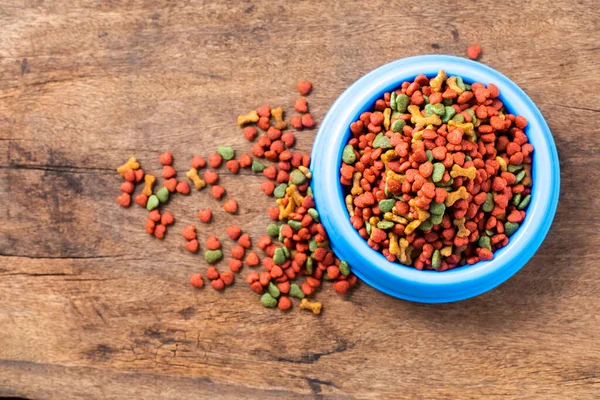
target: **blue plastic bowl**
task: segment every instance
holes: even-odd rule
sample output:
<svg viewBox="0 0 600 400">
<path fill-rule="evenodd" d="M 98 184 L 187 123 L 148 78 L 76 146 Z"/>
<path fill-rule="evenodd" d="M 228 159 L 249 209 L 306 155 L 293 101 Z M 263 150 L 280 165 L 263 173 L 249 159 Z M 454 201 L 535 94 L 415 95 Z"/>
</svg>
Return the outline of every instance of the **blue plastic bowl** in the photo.
<svg viewBox="0 0 600 400">
<path fill-rule="evenodd" d="M 401 59 L 387 64 L 365 75 L 348 88 L 335 102 L 322 122 L 313 148 L 311 169 L 313 173 L 312 187 L 320 216 L 330 238 L 332 248 L 340 258 L 348 261 L 354 273 L 366 283 L 383 292 L 402 299 L 427 303 L 441 303 L 462 300 L 479 295 L 499 285 L 516 273 L 534 254 L 544 239 L 551 225 L 557 207 L 559 194 L 559 163 L 555 144 L 548 126 L 539 110 L 528 96 L 514 83 L 502 74 L 483 64 L 459 57 L 436 55 L 428 55 Z M 385 92 L 399 87 L 403 81 L 412 80 L 419 74 L 435 76 L 439 69 L 444 69 L 448 75 L 460 75 L 466 83 L 481 82 L 485 84 L 494 83 L 499 87 L 501 100 L 511 113 L 523 116 L 529 121 L 525 131 L 535 149 L 533 155 L 533 176 L 532 199 L 525 219 L 506 247 L 496 252 L 493 260 L 464 266 L 444 272 L 420 271 L 415 268 L 387 261 L 382 254 L 371 249 L 352 226 L 344 202 L 343 188 L 339 182 L 342 150 L 351 134 L 349 126 L 364 111 L 371 110 L 375 102 Z"/>
</svg>

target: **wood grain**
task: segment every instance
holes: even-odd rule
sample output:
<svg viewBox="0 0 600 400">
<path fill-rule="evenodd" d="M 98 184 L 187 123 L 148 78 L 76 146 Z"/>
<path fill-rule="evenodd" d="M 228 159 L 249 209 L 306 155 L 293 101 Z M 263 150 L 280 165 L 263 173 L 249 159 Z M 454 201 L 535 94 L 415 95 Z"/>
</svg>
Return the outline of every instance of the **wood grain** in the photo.
<svg viewBox="0 0 600 400">
<path fill-rule="evenodd" d="M 597 398 L 600 391 L 599 313 L 600 277 L 598 266 L 600 111 L 597 94 L 600 47 L 590 30 L 600 25 L 600 17 L 593 1 L 522 1 L 494 2 L 440 1 L 436 3 L 324 1 L 274 2 L 263 0 L 227 2 L 157 1 L 0 1 L 0 211 L 4 221 L 0 230 L 0 395 L 45 399 L 220 398 L 450 398 Z M 507 75 L 532 97 L 548 121 L 560 152 L 562 191 L 555 223 L 539 252 L 514 278 L 488 294 L 456 304 L 420 305 L 392 299 L 363 284 L 351 297 L 339 297 L 329 288 L 316 295 L 326 306 L 320 318 L 298 310 L 284 314 L 263 309 L 244 283 L 222 292 L 189 288 L 188 275 L 207 268 L 200 256 L 186 253 L 179 232 L 186 224 L 195 222 L 199 207 L 220 208 L 207 192 L 177 198 L 167 206 L 177 221 L 163 242 L 152 241 L 143 230 L 145 211 L 136 206 L 126 211 L 115 204 L 119 180 L 113 169 L 134 154 L 148 171 L 159 172 L 157 157 L 165 149 L 174 152 L 176 169 L 184 171 L 193 153 L 207 154 L 219 144 L 232 144 L 239 153 L 249 147 L 234 124 L 237 113 L 265 104 L 293 107 L 295 81 L 308 78 L 316 85 L 309 99 L 314 116 L 319 121 L 338 95 L 362 74 L 397 58 L 426 53 L 464 55 L 469 43 L 483 46 L 482 61 Z M 236 178 L 224 172 L 222 179 L 229 195 L 242 201 L 237 218 L 216 211 L 215 223 L 198 231 L 202 241 L 215 232 L 230 249 L 223 227 L 235 221 L 256 238 L 265 230 L 267 201 L 259 188 L 261 178 L 245 173 Z M 315 132 L 298 133 L 298 149 L 309 151 Z"/>
</svg>

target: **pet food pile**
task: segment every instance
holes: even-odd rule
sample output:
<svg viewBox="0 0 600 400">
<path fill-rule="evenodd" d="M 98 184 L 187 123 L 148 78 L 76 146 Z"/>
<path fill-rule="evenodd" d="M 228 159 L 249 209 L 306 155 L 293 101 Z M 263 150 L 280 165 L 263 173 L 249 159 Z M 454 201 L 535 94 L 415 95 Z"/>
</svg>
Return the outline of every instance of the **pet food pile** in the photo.
<svg viewBox="0 0 600 400">
<path fill-rule="evenodd" d="M 238 210 L 237 200 L 226 197 L 226 189 L 219 185 L 219 169 L 223 165 L 235 175 L 244 167 L 267 178 L 260 186 L 264 193 L 275 198 L 274 205 L 266 211 L 273 222 L 256 242 L 261 255 L 252 250 L 252 239 L 237 226 L 226 227 L 226 235 L 237 244 L 231 249 L 226 268 L 220 265 L 224 256 L 219 239 L 214 235 L 209 237 L 202 247 L 198 241 L 196 229 L 207 229 L 213 219 L 212 210 L 206 208 L 198 210 L 198 219 L 202 225 L 190 225 L 183 228 L 182 233 L 187 251 L 196 253 L 202 250 L 208 267 L 205 273 L 191 275 L 190 284 L 197 288 L 203 288 L 205 276 L 215 290 L 221 290 L 233 284 L 237 274 L 241 273 L 244 264 L 249 268 L 244 278 L 251 290 L 260 295 L 260 301 L 264 307 L 286 310 L 292 308 L 292 298 L 298 299 L 300 308 L 319 314 L 322 308 L 321 303 L 307 300 L 326 281 L 332 281 L 334 290 L 343 295 L 357 283 L 357 278 L 351 274 L 347 263 L 338 259 L 330 248 L 327 234 L 320 221 L 311 189 L 310 155 L 292 152 L 295 141 L 295 133 L 284 130 L 288 127 L 282 107 L 273 108 L 263 106 L 237 118 L 237 122 L 247 140 L 254 143 L 250 152 L 236 156 L 234 149 L 228 146 L 219 146 L 216 152 L 205 158 L 196 154 L 190 159 L 191 169 L 185 173 L 187 180 L 178 180 L 176 171 L 173 167 L 173 154 L 166 152 L 160 155 L 159 161 L 162 166 L 162 187 L 156 190 L 157 176 L 144 173 L 135 157 L 116 170 L 125 181 L 120 185 L 122 193 L 116 200 L 122 207 L 129 207 L 136 184 L 143 182 L 143 188 L 135 198 L 136 203 L 148 210 L 148 219 L 145 225 L 146 232 L 161 240 L 176 220 L 170 212 L 160 210 L 175 193 L 190 195 L 190 185 L 198 191 L 208 189 L 214 198 L 223 201 L 223 210 L 234 215 Z M 298 114 L 289 119 L 289 125 L 297 131 L 314 128 L 315 122 L 308 110 L 308 100 L 301 96 L 293 107 Z M 311 82 L 298 82 L 297 89 L 302 96 L 308 95 L 312 89 Z"/>
<path fill-rule="evenodd" d="M 473 264 L 481 260 L 491 260 L 495 251 L 505 246 L 526 216 L 526 210 L 531 198 L 532 146 L 523 130 L 527 125 L 526 118 L 508 113 L 499 99 L 499 88 L 491 82 L 487 87 L 480 83 L 465 84 L 460 76 L 448 76 L 442 69 L 434 78 L 418 75 L 412 82 L 403 82 L 401 87 L 377 100 L 372 112 L 365 112 L 350 126 L 351 136 L 343 151 L 340 182 L 346 189 L 346 203 L 351 223 L 372 249 L 380 251 L 389 261 L 413 266 L 418 269 L 448 270 L 464 264 Z"/>
</svg>

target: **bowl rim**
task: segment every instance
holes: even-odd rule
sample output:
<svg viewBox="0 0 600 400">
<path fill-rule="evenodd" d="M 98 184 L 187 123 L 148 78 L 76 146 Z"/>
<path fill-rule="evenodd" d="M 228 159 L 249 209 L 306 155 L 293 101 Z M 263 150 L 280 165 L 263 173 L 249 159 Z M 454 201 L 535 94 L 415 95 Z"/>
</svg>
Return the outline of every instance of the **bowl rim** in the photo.
<svg viewBox="0 0 600 400">
<path fill-rule="evenodd" d="M 551 132 L 540 111 L 522 89 L 501 73 L 483 64 L 459 57 L 443 55 L 424 55 L 392 61 L 364 75 L 345 90 L 334 103 L 320 125 L 311 156 L 312 186 L 318 211 L 329 236 L 331 246 L 340 259 L 344 259 L 350 263 L 353 272 L 363 281 L 381 291 L 395 297 L 418 302 L 441 303 L 462 300 L 479 295 L 499 285 L 513 275 L 532 257 L 547 235 L 557 208 L 560 185 L 560 170 L 557 151 Z M 534 146 L 532 199 L 525 219 L 507 246 L 496 252 L 493 261 L 484 261 L 443 272 L 418 270 L 413 267 L 387 261 L 382 254 L 370 248 L 350 224 L 339 179 L 339 168 L 341 164 L 341 152 L 350 134 L 349 125 L 364 111 L 371 108 L 375 100 L 384 93 L 421 73 L 433 77 L 439 69 L 444 69 L 449 75 L 459 75 L 467 82 L 495 83 L 499 88 L 501 99 L 509 110 L 517 115 L 524 115 L 530 124 L 525 128 L 530 141 Z"/>
</svg>

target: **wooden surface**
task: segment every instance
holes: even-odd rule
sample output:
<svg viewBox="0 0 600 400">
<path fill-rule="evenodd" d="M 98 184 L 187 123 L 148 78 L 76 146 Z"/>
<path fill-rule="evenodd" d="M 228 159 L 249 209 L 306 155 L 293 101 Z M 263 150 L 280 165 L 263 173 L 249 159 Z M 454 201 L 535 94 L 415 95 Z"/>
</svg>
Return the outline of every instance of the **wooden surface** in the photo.
<svg viewBox="0 0 600 400">
<path fill-rule="evenodd" d="M 316 1 L 276 2 L 260 0 L 228 4 L 182 1 L 16 1 L 0 0 L 0 308 L 0 396 L 65 399 L 120 398 L 288 398 L 538 398 L 592 399 L 600 397 L 600 270 L 598 263 L 600 208 L 600 107 L 598 98 L 600 49 L 595 31 L 600 22 L 597 6 L 592 0 L 482 2 L 386 2 Z M 175 167 L 184 172 L 193 153 L 207 154 L 219 144 L 232 144 L 239 152 L 249 148 L 235 124 L 237 113 L 268 103 L 292 109 L 297 79 L 313 80 L 316 89 L 309 99 L 315 118 L 320 120 L 337 96 L 360 75 L 397 58 L 428 53 L 463 55 L 473 42 L 483 46 L 482 61 L 507 75 L 528 93 L 547 118 L 559 150 L 562 186 L 560 203 L 553 227 L 537 255 L 513 278 L 488 294 L 456 304 L 422 305 L 395 300 L 362 284 L 351 297 L 338 297 L 329 286 L 316 297 L 326 305 L 320 318 L 296 309 L 289 313 L 263 309 L 243 282 L 220 294 L 209 288 L 194 290 L 187 282 L 191 273 L 207 269 L 202 257 L 185 252 L 180 230 L 195 221 L 198 207 L 220 208 L 206 191 L 189 197 L 177 196 L 167 207 L 178 220 L 162 243 L 147 236 L 143 227 L 147 212 L 136 206 L 126 210 L 115 204 L 120 179 L 113 170 L 131 155 L 137 156 L 147 171 L 159 172 L 158 154 L 169 149 L 175 156 Z M 266 229 L 268 201 L 258 187 L 262 179 L 245 171 L 239 178 L 223 173 L 223 183 L 231 197 L 242 201 L 237 218 L 216 210 L 216 223 L 199 231 L 201 241 L 214 232 L 224 239 L 224 226 L 236 222 L 256 238 Z M 299 150 L 309 151 L 315 131 L 297 134 Z"/>
</svg>

